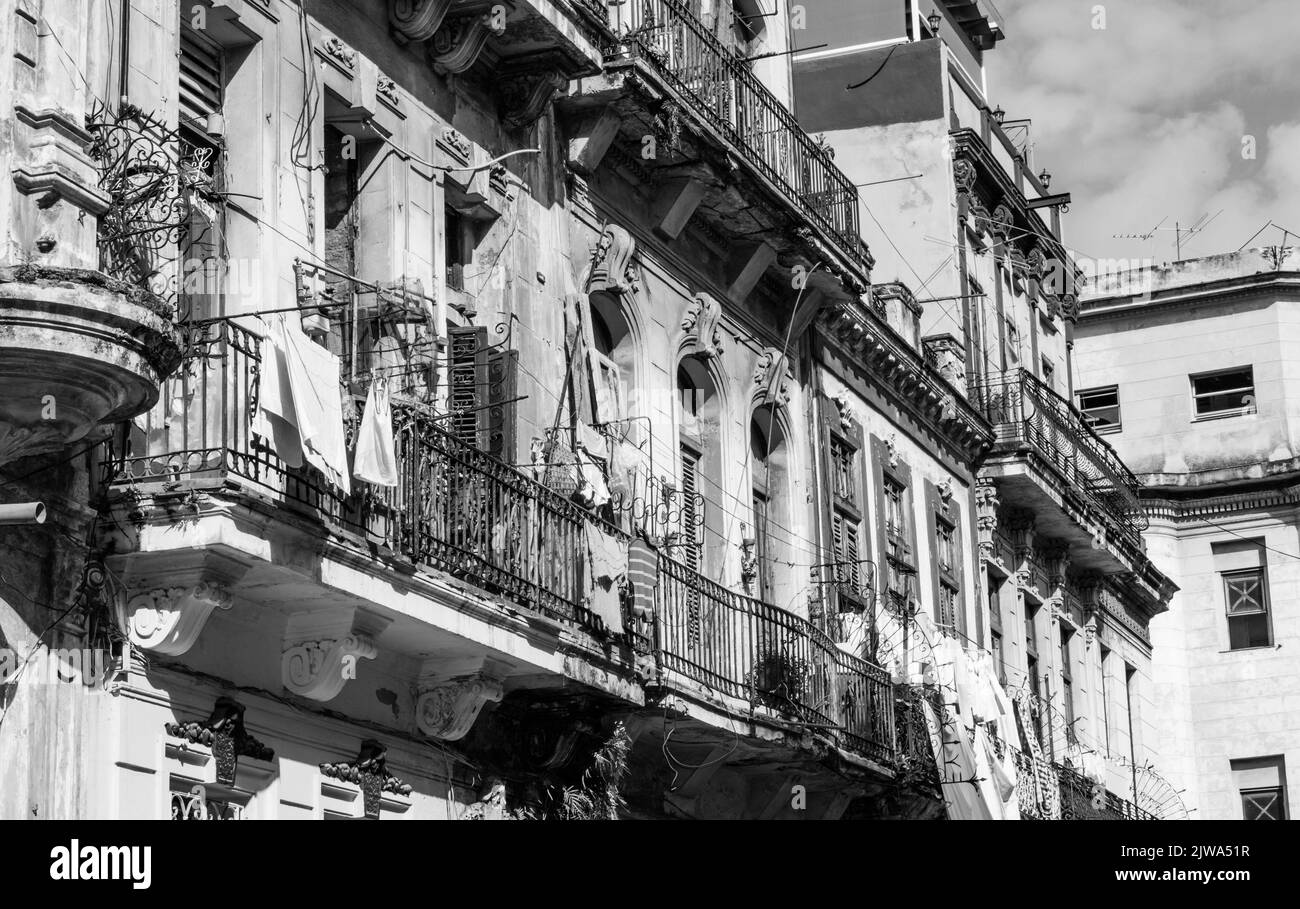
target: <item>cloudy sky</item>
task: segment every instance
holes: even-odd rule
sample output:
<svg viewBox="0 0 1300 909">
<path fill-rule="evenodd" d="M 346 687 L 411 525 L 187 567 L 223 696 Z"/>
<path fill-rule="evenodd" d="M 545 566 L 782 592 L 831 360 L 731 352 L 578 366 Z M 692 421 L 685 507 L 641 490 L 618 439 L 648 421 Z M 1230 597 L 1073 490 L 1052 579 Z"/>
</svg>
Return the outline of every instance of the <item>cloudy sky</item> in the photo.
<svg viewBox="0 0 1300 909">
<path fill-rule="evenodd" d="M 1167 229 L 1221 212 L 1206 230 L 1184 243 L 1184 259 L 1235 250 L 1269 221 L 1300 234 L 1300 1 L 1291 0 L 997 0 L 1007 37 L 987 58 L 990 104 L 1004 106 L 1008 119 L 1031 117 L 1035 171 L 1045 166 L 1053 173 L 1052 189 L 1072 193 L 1074 201 L 1063 223 L 1064 240 L 1079 256 L 1175 260 L 1173 230 L 1160 230 L 1148 241 L 1111 238 L 1113 234 L 1146 233 L 1164 218 Z M 1272 226 L 1250 244 L 1255 246 L 1281 243 L 1282 231 Z M 1243 140 L 1254 137 L 1254 159 L 1243 156 Z"/>
</svg>

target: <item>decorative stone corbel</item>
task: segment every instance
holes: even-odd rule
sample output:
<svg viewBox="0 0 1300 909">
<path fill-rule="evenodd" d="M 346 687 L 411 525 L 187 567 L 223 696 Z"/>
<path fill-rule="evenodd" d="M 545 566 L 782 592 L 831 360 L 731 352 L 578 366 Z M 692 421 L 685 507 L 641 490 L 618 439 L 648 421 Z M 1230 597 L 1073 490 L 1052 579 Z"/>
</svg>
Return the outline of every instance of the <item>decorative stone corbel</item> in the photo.
<svg viewBox="0 0 1300 909">
<path fill-rule="evenodd" d="M 694 342 L 695 353 L 701 357 L 707 359 L 723 355 L 723 346 L 721 324 L 721 303 L 705 291 L 694 294 L 692 305 L 683 319 L 681 326 L 687 333 L 689 339 Z"/>
<path fill-rule="evenodd" d="M 615 224 L 608 224 L 602 233 L 592 254 L 585 290 L 586 294 L 603 293 L 622 295 L 634 292 L 639 288 L 639 274 L 633 259 L 636 249 L 635 241 L 626 230 Z"/>
<path fill-rule="evenodd" d="M 457 17 L 446 21 L 439 29 L 428 46 L 428 60 L 435 69 L 449 73 L 461 73 L 471 68 L 477 60 L 492 32 L 487 23 L 487 17 L 482 14 Z"/>
<path fill-rule="evenodd" d="M 215 702 L 212 712 L 207 720 L 165 724 L 165 730 L 171 736 L 211 747 L 215 762 L 217 783 L 224 785 L 235 785 L 238 757 L 245 756 L 264 761 L 274 761 L 274 751 L 249 734 L 244 724 L 245 706 L 229 697 L 221 696 Z"/>
<path fill-rule="evenodd" d="M 897 443 L 896 433 L 892 433 L 889 437 L 883 441 L 887 454 L 887 462 L 889 467 L 893 468 L 897 468 L 900 458 Z"/>
<path fill-rule="evenodd" d="M 383 792 L 409 797 L 412 790 L 411 786 L 387 771 L 386 766 L 387 747 L 373 738 L 362 741 L 357 758 L 350 762 L 322 763 L 319 768 L 323 776 L 357 784 L 362 791 L 364 815 L 367 819 L 379 819 Z"/>
<path fill-rule="evenodd" d="M 465 737 L 485 704 L 500 702 L 504 694 L 502 682 L 507 667 L 489 660 L 483 662 L 480 668 L 467 674 L 448 674 L 446 660 L 431 659 L 427 661 L 421 673 L 415 709 L 416 725 L 426 735 L 446 741 L 455 741 Z"/>
<path fill-rule="evenodd" d="M 388 0 L 389 20 L 399 41 L 403 43 L 410 41 L 423 41 L 433 37 L 455 0 Z"/>
<path fill-rule="evenodd" d="M 348 681 L 357 678 L 357 662 L 362 659 L 374 659 L 379 652 L 375 640 L 389 624 L 389 620 L 353 606 L 293 613 L 287 620 L 282 653 L 282 680 L 285 688 L 296 694 L 323 702 L 334 699 Z"/>
<path fill-rule="evenodd" d="M 953 165 L 954 180 L 958 191 L 964 193 L 970 192 L 974 187 L 976 180 L 976 167 L 968 158 L 956 158 Z"/>
<path fill-rule="evenodd" d="M 838 409 L 838 416 L 841 430 L 847 433 L 851 431 L 856 421 L 853 410 L 851 397 L 847 389 L 842 389 L 832 398 Z"/>
<path fill-rule="evenodd" d="M 192 586 L 179 586 L 139 591 L 125 598 L 118 606 L 118 618 L 132 644 L 146 651 L 173 656 L 183 655 L 192 647 L 214 609 L 228 610 L 231 606 L 232 598 L 224 583 L 202 580 Z"/>
<path fill-rule="evenodd" d="M 498 81 L 498 97 L 503 123 L 508 129 L 518 129 L 529 126 L 538 120 L 557 91 L 564 87 L 568 81 L 555 60 L 544 56 L 511 73 L 506 74 Z"/>
<path fill-rule="evenodd" d="M 788 371 L 788 358 L 779 350 L 773 347 L 762 349 L 757 358 L 753 377 L 755 385 L 754 404 L 758 406 L 770 405 L 783 406 L 789 402 L 790 394 L 790 377 Z"/>
</svg>

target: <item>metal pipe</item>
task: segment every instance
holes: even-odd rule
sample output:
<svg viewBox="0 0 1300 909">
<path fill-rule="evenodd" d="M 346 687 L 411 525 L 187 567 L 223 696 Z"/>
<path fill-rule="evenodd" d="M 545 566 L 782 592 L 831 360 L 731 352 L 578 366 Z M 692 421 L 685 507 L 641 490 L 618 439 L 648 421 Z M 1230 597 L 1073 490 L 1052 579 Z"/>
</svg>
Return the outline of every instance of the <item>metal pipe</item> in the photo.
<svg viewBox="0 0 1300 909">
<path fill-rule="evenodd" d="M 44 504 L 39 502 L 0 504 L 0 526 L 28 524 L 34 523 L 41 524 L 45 522 L 46 510 Z"/>
</svg>

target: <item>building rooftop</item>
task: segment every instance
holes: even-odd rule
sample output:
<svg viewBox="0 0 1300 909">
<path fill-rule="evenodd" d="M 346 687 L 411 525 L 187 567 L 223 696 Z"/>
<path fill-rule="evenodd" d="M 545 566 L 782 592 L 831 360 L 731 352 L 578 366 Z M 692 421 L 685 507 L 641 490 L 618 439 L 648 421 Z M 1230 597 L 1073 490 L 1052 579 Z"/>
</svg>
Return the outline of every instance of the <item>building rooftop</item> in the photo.
<svg viewBox="0 0 1300 909">
<path fill-rule="evenodd" d="M 1293 278 L 1300 274 L 1300 248 L 1287 246 L 1264 246 L 1169 263 L 1133 265 L 1142 260 L 1101 260 L 1095 274 L 1091 274 L 1081 294 L 1082 311 L 1105 309 L 1118 301 L 1147 302 L 1156 294 L 1168 299 L 1172 291 L 1189 288 L 1211 291 L 1232 289 L 1258 278 L 1272 278 L 1283 275 Z"/>
</svg>

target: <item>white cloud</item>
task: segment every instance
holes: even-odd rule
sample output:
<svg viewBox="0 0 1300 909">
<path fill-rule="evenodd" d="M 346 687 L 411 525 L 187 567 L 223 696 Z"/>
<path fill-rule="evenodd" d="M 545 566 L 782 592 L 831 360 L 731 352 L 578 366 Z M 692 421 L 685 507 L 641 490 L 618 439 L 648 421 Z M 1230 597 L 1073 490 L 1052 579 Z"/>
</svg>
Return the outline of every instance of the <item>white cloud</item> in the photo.
<svg viewBox="0 0 1300 909">
<path fill-rule="evenodd" d="M 1147 230 L 1167 214 L 1168 226 L 1225 210 L 1183 254 L 1195 256 L 1236 248 L 1270 218 L 1292 228 L 1300 221 L 1300 123 L 1294 122 L 1292 79 L 1300 29 L 1291 0 L 1130 0 L 1106 3 L 1106 30 L 1092 29 L 1093 4 L 1076 0 L 1003 0 L 1008 38 L 988 57 L 992 103 L 1002 105 L 1012 117 L 1032 117 L 1036 167 L 1054 171 L 1054 188 L 1072 192 L 1075 199 L 1064 225 L 1067 242 L 1090 255 L 1173 257 L 1173 234 L 1161 231 L 1151 243 L 1112 239 L 1112 234 Z M 1242 137 L 1249 132 L 1256 137 L 1257 159 L 1242 160 Z M 1275 230 L 1254 242 L 1278 242 Z"/>
</svg>

